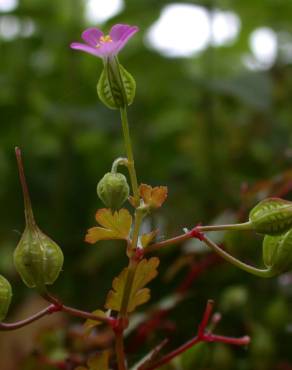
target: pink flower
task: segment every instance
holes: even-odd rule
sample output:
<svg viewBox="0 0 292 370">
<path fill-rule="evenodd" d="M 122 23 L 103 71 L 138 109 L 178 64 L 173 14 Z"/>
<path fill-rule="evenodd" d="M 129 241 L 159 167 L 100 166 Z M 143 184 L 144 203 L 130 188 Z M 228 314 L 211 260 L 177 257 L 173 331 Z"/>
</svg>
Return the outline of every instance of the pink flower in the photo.
<svg viewBox="0 0 292 370">
<path fill-rule="evenodd" d="M 139 29 L 135 26 L 131 26 L 124 24 L 115 24 L 111 29 L 109 35 L 104 35 L 102 31 L 97 28 L 89 28 L 85 30 L 82 34 L 82 38 L 86 43 L 73 43 L 69 46 L 73 49 L 81 50 L 104 59 L 112 58 L 118 54 L 128 41 Z"/>
</svg>

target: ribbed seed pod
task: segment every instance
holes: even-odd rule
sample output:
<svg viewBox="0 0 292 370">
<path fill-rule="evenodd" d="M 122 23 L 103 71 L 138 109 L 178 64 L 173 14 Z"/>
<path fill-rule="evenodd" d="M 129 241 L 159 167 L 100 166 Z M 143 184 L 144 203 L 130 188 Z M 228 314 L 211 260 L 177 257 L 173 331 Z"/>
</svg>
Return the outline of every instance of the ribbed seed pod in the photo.
<svg viewBox="0 0 292 370">
<path fill-rule="evenodd" d="M 39 229 L 37 225 L 32 228 L 27 226 L 17 247 L 14 252 L 14 264 L 23 281 L 28 287 L 32 288 L 36 287 L 41 288 L 47 285 L 53 284 L 57 278 L 62 268 L 64 256 L 59 246 Z"/>
<path fill-rule="evenodd" d="M 271 269 L 275 274 L 280 274 L 292 269 L 292 228 L 289 231 L 283 234 L 275 236 L 266 235 L 263 242 L 263 260 L 266 266 Z"/>
<path fill-rule="evenodd" d="M 255 206 L 251 211 L 249 217 L 251 223 L 256 232 L 270 235 L 274 235 L 281 234 L 289 229 L 292 225 L 292 202 L 278 198 L 267 198 Z"/>
<path fill-rule="evenodd" d="M 129 196 L 129 186 L 126 178 L 123 174 L 119 173 L 114 173 L 110 172 L 105 174 L 104 176 L 99 182 L 97 186 L 97 193 L 99 197 L 106 206 L 106 207 L 110 208 L 114 211 L 120 209 L 123 204 Z"/>
<path fill-rule="evenodd" d="M 35 287 L 41 291 L 45 291 L 45 285 L 53 284 L 57 278 L 62 268 L 64 257 L 61 249 L 55 242 L 40 230 L 35 221 L 34 218 L 27 186 L 23 169 L 20 150 L 16 147 L 16 153 L 18 164 L 19 172 L 24 198 L 25 214 L 26 226 L 22 236 L 14 252 L 14 264 L 23 281 L 28 287 L 33 288 Z"/>
<path fill-rule="evenodd" d="M 4 320 L 6 316 L 11 302 L 12 296 L 12 289 L 10 284 L 8 280 L 1 275 L 0 276 L 0 321 L 2 321 Z"/>
</svg>

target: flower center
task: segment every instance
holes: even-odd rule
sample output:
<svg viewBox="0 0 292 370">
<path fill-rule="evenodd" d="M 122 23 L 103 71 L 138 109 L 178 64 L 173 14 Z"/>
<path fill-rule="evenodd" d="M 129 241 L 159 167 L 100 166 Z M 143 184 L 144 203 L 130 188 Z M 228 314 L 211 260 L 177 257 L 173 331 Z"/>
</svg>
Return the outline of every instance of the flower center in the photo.
<svg viewBox="0 0 292 370">
<path fill-rule="evenodd" d="M 113 41 L 110 35 L 104 35 L 106 36 L 101 36 L 99 40 L 99 42 L 96 46 L 96 48 L 100 47 L 101 45 L 101 44 L 105 43 L 109 43 Z"/>
</svg>

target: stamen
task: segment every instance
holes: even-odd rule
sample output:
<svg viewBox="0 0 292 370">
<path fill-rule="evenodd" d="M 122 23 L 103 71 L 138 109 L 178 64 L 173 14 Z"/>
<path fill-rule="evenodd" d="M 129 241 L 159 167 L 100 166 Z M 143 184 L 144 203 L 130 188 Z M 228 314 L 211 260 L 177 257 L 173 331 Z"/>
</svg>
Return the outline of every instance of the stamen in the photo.
<svg viewBox="0 0 292 370">
<path fill-rule="evenodd" d="M 102 45 L 100 44 L 112 42 L 113 41 L 110 35 L 104 35 L 106 36 L 101 36 L 99 40 L 99 43 L 97 43 L 96 48 L 98 48 Z"/>
<path fill-rule="evenodd" d="M 105 35 L 107 36 L 101 36 L 100 38 L 100 42 L 105 42 L 103 43 L 108 42 L 112 42 L 112 39 L 110 35 Z"/>
</svg>

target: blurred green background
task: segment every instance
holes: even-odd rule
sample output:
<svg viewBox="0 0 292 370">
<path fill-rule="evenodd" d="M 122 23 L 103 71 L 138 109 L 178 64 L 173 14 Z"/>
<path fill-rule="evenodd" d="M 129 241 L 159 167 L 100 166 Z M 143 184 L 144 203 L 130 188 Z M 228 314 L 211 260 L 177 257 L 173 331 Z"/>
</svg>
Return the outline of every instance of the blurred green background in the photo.
<svg viewBox="0 0 292 370">
<path fill-rule="evenodd" d="M 66 302 L 90 311 L 102 305 L 112 280 L 126 264 L 123 244 L 107 242 L 92 247 L 83 243 L 86 229 L 94 225 L 94 212 L 102 206 L 96 195 L 96 182 L 110 169 L 113 159 L 124 154 L 118 111 L 110 111 L 99 102 L 96 93 L 96 85 L 103 66 L 100 60 L 69 48 L 70 42 L 80 40 L 80 34 L 88 26 L 99 26 L 106 30 L 116 23 L 136 24 L 141 28 L 120 55 L 120 61 L 137 80 L 136 102 L 128 110 L 139 181 L 153 185 L 169 185 L 169 197 L 163 209 L 147 220 L 144 227 L 159 227 L 161 236 L 174 236 L 200 222 L 207 223 L 245 220 L 249 209 L 258 201 L 271 194 L 291 198 L 292 178 L 292 103 L 292 3 L 284 0 L 226 0 L 175 2 L 164 0 L 126 0 L 119 2 L 112 0 L 18 0 L 0 0 L 0 203 L 2 211 L 0 226 L 0 270 L 13 284 L 14 296 L 10 319 L 35 308 L 40 304 L 34 294 L 23 286 L 13 267 L 12 254 L 24 227 L 23 207 L 14 153 L 14 146 L 21 146 L 36 219 L 41 228 L 61 245 L 65 255 L 64 271 L 52 290 Z M 209 267 L 195 279 L 190 274 L 201 261 L 209 261 L 210 255 L 195 242 L 182 247 L 172 247 L 160 254 L 162 258 L 159 277 L 152 284 L 152 304 L 180 289 L 188 292 L 188 296 L 169 313 L 169 328 L 158 327 L 138 347 L 131 350 L 135 336 L 132 332 L 127 340 L 130 364 L 134 363 L 165 336 L 170 338 L 169 350 L 193 336 L 207 299 L 215 299 L 217 309 L 224 315 L 217 333 L 239 336 L 249 334 L 254 339 L 247 350 L 218 345 L 206 345 L 181 363 L 172 364 L 170 369 L 292 370 L 291 341 L 291 316 L 292 275 L 288 273 L 281 277 L 266 281 L 251 277 L 229 265 L 211 260 Z M 73 353 L 87 353 L 102 348 L 100 342 L 88 347 L 77 342 L 76 333 L 70 336 L 71 324 L 57 321 L 30 330 L 0 335 L 1 370 L 22 369 L 56 369 L 39 361 L 39 352 L 50 358 L 64 359 Z M 261 265 L 261 237 L 253 234 L 231 234 L 213 236 L 239 258 Z"/>
</svg>

